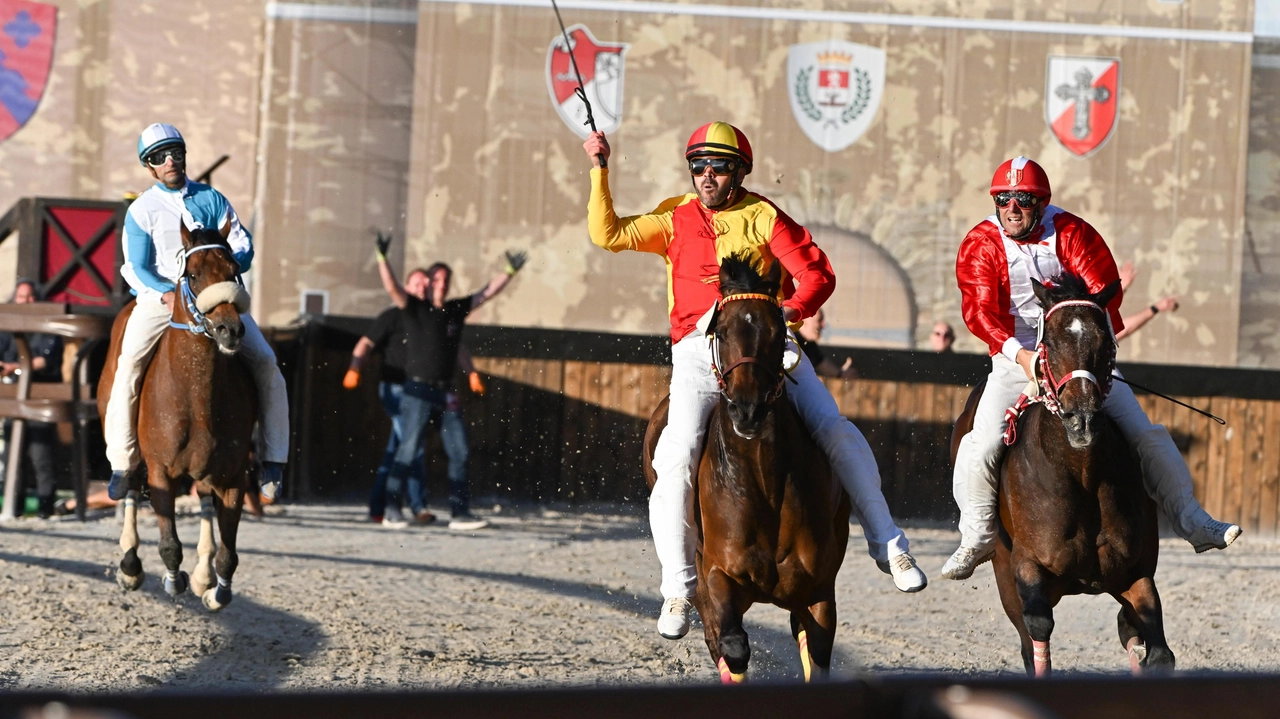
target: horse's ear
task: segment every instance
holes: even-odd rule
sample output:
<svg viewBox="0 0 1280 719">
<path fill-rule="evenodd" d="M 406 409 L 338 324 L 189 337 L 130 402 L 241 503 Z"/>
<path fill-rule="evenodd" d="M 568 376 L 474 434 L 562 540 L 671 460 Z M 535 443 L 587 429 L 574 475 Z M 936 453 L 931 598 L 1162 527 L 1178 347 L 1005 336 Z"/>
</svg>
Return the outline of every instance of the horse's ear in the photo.
<svg viewBox="0 0 1280 719">
<path fill-rule="evenodd" d="M 192 239 L 189 228 L 184 220 L 180 218 L 180 227 L 181 237 L 184 247 L 189 248 L 192 244 Z"/>
<path fill-rule="evenodd" d="M 772 263 L 770 268 L 766 273 L 763 279 L 765 283 L 772 286 L 776 290 L 780 288 L 782 276 L 782 267 L 780 261 L 775 259 Z"/>
<path fill-rule="evenodd" d="M 1034 293 L 1041 306 L 1046 309 L 1050 307 L 1051 303 L 1050 302 L 1048 289 L 1043 284 L 1033 277 L 1031 281 Z"/>
<path fill-rule="evenodd" d="M 219 231 L 223 239 L 223 240 L 227 240 L 231 231 L 231 225 L 229 217 L 220 228 Z"/>
<path fill-rule="evenodd" d="M 1121 288 L 1121 280 L 1117 279 L 1106 286 L 1098 293 L 1094 295 L 1094 301 L 1102 307 L 1106 308 L 1115 297 Z"/>
<path fill-rule="evenodd" d="M 731 285 L 731 276 L 728 262 L 721 262 L 718 275 L 718 281 L 721 294 L 723 296 L 725 292 L 724 287 Z"/>
</svg>

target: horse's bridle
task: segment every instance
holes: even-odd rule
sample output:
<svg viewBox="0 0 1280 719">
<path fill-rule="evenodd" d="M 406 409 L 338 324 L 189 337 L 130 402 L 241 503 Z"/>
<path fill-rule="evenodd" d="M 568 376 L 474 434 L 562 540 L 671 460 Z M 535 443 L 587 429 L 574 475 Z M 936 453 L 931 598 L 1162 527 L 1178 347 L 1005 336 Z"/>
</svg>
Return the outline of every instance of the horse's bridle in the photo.
<svg viewBox="0 0 1280 719">
<path fill-rule="evenodd" d="M 711 361 L 712 371 L 717 381 L 721 393 L 727 397 L 727 386 L 725 378 L 737 367 L 747 364 L 759 364 L 759 359 L 752 356 L 744 356 L 731 364 L 722 371 L 719 367 L 720 363 L 719 340 L 718 336 L 713 329 L 709 334 L 709 342 L 712 354 Z M 722 297 L 716 304 L 716 314 L 726 303 L 743 300 L 764 300 L 770 302 L 775 306 L 781 306 L 776 296 L 763 293 L 737 293 Z M 790 378 L 784 370 L 780 370 L 775 386 L 768 391 L 765 396 L 766 405 L 774 403 L 782 393 L 785 380 Z"/>
<path fill-rule="evenodd" d="M 230 254 L 230 248 L 216 244 L 206 244 L 182 249 L 176 254 L 181 270 L 178 285 L 179 295 L 192 320 L 186 324 L 173 321 L 171 317 L 169 323 L 170 327 L 210 337 L 206 313 L 200 309 L 200 299 L 191 289 L 186 264 L 186 258 L 196 252 L 206 250 L 221 250 Z M 238 285 L 243 291 L 243 280 L 237 271 L 235 282 L 216 283 L 202 290 L 201 294 L 220 285 Z M 242 310 L 236 300 L 238 311 L 247 311 L 247 307 Z"/>
<path fill-rule="evenodd" d="M 1006 430 L 1003 438 L 1006 445 L 1013 445 L 1017 437 L 1017 421 L 1023 411 L 1033 403 L 1039 403 L 1056 416 L 1061 417 L 1063 412 L 1058 395 L 1070 380 L 1082 379 L 1094 384 L 1105 399 L 1109 392 L 1115 360 L 1113 355 L 1105 378 L 1101 381 L 1091 371 L 1080 369 L 1072 370 L 1059 379 L 1054 376 L 1049 362 L 1048 349 L 1043 340 L 1044 330 L 1049 318 L 1060 309 L 1071 307 L 1084 307 L 1096 310 L 1102 314 L 1110 331 L 1110 316 L 1105 308 L 1091 300 L 1067 300 L 1053 305 L 1044 314 L 1038 327 L 1036 348 L 1039 394 L 1030 397 L 1025 393 L 1021 394 L 1013 406 L 1006 410 Z"/>
</svg>

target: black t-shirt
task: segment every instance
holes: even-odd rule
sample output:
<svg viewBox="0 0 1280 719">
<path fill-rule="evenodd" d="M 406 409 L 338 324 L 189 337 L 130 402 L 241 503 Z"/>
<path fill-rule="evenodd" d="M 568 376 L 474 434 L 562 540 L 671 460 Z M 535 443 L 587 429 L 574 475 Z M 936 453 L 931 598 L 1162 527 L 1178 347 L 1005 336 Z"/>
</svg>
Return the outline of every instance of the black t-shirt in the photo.
<svg viewBox="0 0 1280 719">
<path fill-rule="evenodd" d="M 800 348 L 810 360 L 815 369 L 822 363 L 825 358 L 817 343 L 809 341 L 797 333 L 796 338 Z"/>
<path fill-rule="evenodd" d="M 429 302 L 410 296 L 402 313 L 407 342 L 407 351 L 404 368 L 407 379 L 431 384 L 442 385 L 451 381 L 456 365 L 465 319 L 472 309 L 474 300 L 471 296 L 445 302 L 443 307 L 437 309 Z"/>
<path fill-rule="evenodd" d="M 36 357 L 44 357 L 46 361 L 45 369 L 33 371 L 32 380 L 36 382 L 62 382 L 63 339 L 57 335 L 34 333 L 27 336 L 33 361 Z M 4 332 L 0 334 L 0 361 L 15 363 L 19 360 L 17 343 L 12 333 Z"/>
<path fill-rule="evenodd" d="M 399 308 L 392 306 L 378 315 L 367 336 L 374 344 L 374 348 L 382 352 L 382 360 L 381 381 L 402 385 L 405 380 L 405 367 L 408 338 L 404 328 L 403 313 Z"/>
</svg>

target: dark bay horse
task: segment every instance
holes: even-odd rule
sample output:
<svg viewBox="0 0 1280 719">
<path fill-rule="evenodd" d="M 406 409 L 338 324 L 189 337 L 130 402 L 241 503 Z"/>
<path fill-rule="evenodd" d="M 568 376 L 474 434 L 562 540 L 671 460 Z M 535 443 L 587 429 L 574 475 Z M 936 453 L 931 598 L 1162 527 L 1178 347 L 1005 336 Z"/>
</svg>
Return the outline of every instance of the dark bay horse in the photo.
<svg viewBox="0 0 1280 719">
<path fill-rule="evenodd" d="M 258 413 L 256 387 L 246 367 L 236 355 L 245 330 L 238 313 L 248 310 L 248 296 L 238 279 L 239 269 L 226 240 L 230 228 L 189 230 L 183 224 L 183 271 L 173 304 L 173 323 L 162 335 L 144 377 L 138 401 L 137 432 L 152 504 L 160 531 L 159 552 L 167 569 L 163 587 L 173 597 L 186 592 L 189 577 L 180 568 L 183 556 L 174 521 L 174 503 L 182 480 L 194 481 L 201 499 L 201 528 L 197 563 L 189 582 L 209 610 L 217 611 L 232 601 L 231 581 L 237 565 L 236 536 L 249 477 L 252 430 Z M 125 590 L 137 590 L 143 581 L 142 563 L 137 555 L 136 506 L 139 494 L 134 486 L 125 499 L 125 523 L 120 542 L 124 554 L 116 579 Z M 99 411 L 105 416 L 125 325 L 135 305 L 131 301 L 114 321 L 109 352 L 98 389 Z M 216 548 L 212 524 L 216 512 L 223 547 Z"/>
<path fill-rule="evenodd" d="M 777 261 L 764 278 L 746 261 L 727 257 L 721 265 L 719 279 L 722 298 L 712 322 L 714 367 L 721 384 L 721 395 L 711 416 L 705 446 L 695 475 L 698 536 L 696 555 L 697 590 L 694 602 L 704 625 L 706 644 L 725 684 L 745 681 L 751 649 L 741 620 L 754 603 L 769 603 L 790 611 L 793 636 L 798 643 L 806 681 L 815 667 L 823 678 L 829 670 L 836 626 L 835 580 L 845 554 L 849 530 L 850 501 L 833 474 L 823 450 L 816 444 L 787 398 L 782 363 L 786 327 L 777 300 L 781 269 Z M 668 399 L 664 398 L 651 417 L 644 441 L 644 474 L 651 490 L 657 478 L 652 467 L 653 452 L 667 420 Z"/>
<path fill-rule="evenodd" d="M 1021 416 L 1013 420 L 1014 443 L 1006 451 L 999 470 L 999 531 L 993 566 L 1003 607 L 1020 635 L 1024 666 L 1029 675 L 1041 677 L 1051 674 L 1050 636 L 1054 626 L 1053 609 L 1064 595 L 1108 593 L 1119 602 L 1118 633 L 1134 674 L 1147 670 L 1173 670 L 1175 660 L 1164 636 L 1161 605 L 1154 581 L 1158 555 L 1157 509 L 1144 489 L 1139 461 L 1117 428 L 1102 410 L 1115 360 L 1116 344 L 1104 309 L 1119 289 L 1118 280 L 1094 295 L 1074 276 L 1060 275 L 1047 287 L 1032 279 L 1035 293 L 1045 312 L 1038 362 L 1039 398 L 1027 405 L 1020 400 Z M 973 391 L 952 435 L 952 463 L 961 438 L 972 428 L 973 414 L 984 387 L 982 383 Z"/>
</svg>

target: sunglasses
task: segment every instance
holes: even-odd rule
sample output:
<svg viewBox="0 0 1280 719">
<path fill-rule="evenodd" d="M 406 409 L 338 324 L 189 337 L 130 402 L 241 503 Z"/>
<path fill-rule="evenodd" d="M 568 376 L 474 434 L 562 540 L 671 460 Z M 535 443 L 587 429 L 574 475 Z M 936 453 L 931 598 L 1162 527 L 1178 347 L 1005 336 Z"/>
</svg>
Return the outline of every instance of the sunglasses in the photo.
<svg viewBox="0 0 1280 719">
<path fill-rule="evenodd" d="M 185 149 L 177 148 L 159 150 L 153 153 L 146 158 L 146 162 L 152 167 L 160 167 L 164 165 L 168 158 L 172 158 L 174 164 L 184 164 L 186 155 Z"/>
<path fill-rule="evenodd" d="M 997 207 L 1003 208 L 1008 206 L 1011 201 L 1016 201 L 1019 207 L 1025 209 L 1029 209 L 1039 204 L 1039 198 L 1029 192 L 1021 191 L 1005 191 L 994 195 L 994 200 Z"/>
<path fill-rule="evenodd" d="M 734 174 L 738 168 L 738 162 L 732 158 L 718 157 L 698 157 L 689 160 L 689 168 L 692 175 L 697 176 L 703 175 L 709 166 L 716 176 L 726 176 Z"/>
</svg>

